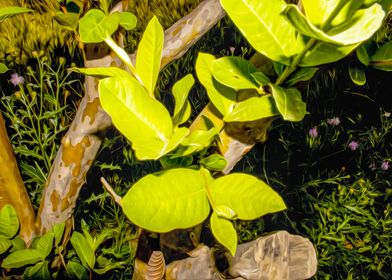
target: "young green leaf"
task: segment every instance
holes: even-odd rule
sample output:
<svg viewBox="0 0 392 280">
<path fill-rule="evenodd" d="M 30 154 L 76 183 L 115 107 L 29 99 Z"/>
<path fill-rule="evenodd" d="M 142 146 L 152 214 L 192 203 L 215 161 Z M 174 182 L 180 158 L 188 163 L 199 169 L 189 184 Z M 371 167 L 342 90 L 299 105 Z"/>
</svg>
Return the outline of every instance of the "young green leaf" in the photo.
<svg viewBox="0 0 392 280">
<path fill-rule="evenodd" d="M 366 82 L 366 76 L 365 69 L 356 66 L 350 65 L 349 68 L 349 75 L 352 81 L 356 84 L 360 86 L 364 85 Z"/>
<path fill-rule="evenodd" d="M 10 251 L 11 252 L 13 252 L 19 250 L 24 249 L 26 248 L 24 240 L 22 239 L 18 236 L 14 237 L 11 241 L 12 243 L 12 247 Z"/>
<path fill-rule="evenodd" d="M 259 86 L 263 86 L 267 85 L 271 82 L 269 78 L 262 72 L 255 72 L 250 74 L 251 76 Z"/>
<path fill-rule="evenodd" d="M 284 71 L 286 66 L 285 65 L 274 61 L 273 63 L 273 67 L 275 72 L 278 76 L 282 75 Z"/>
<path fill-rule="evenodd" d="M 121 12 L 119 15 L 119 23 L 125 30 L 129 31 L 135 28 L 137 24 L 137 20 L 136 16 L 132 13 L 128 12 Z"/>
<path fill-rule="evenodd" d="M 190 104 L 187 98 L 190 90 L 194 83 L 193 75 L 189 74 L 184 77 L 175 83 L 172 89 L 172 91 L 175 101 L 175 106 L 173 116 L 173 122 L 177 125 L 181 124 L 187 120 L 190 116 L 191 111 L 190 110 Z"/>
<path fill-rule="evenodd" d="M 169 113 L 165 107 L 158 101 L 147 94 L 146 90 L 133 78 L 129 77 L 128 79 L 124 78 L 111 77 L 101 80 L 99 84 L 100 99 L 102 106 L 107 113 L 111 116 L 113 123 L 125 137 L 131 141 L 137 157 L 141 160 L 148 159 L 157 159 L 167 153 L 167 146 L 173 135 L 173 130 L 172 121 Z"/>
<path fill-rule="evenodd" d="M 338 46 L 323 42 L 319 42 L 306 53 L 300 62 L 298 66 L 306 67 L 317 66 L 323 64 L 331 63 L 339 60 L 343 58 L 349 54 L 358 47 L 360 43 L 347 46 Z M 302 37 L 298 35 L 299 39 Z"/>
<path fill-rule="evenodd" d="M 81 73 L 99 78 L 113 77 L 122 78 L 128 78 L 132 76 L 127 72 L 118 67 L 107 67 L 87 68 L 80 68 L 74 67 L 69 69 L 69 71 L 72 71 Z"/>
<path fill-rule="evenodd" d="M 40 251 L 41 253 L 42 259 L 44 259 L 48 256 L 52 249 L 53 248 L 54 234 L 53 232 L 49 232 L 44 235 L 39 237 L 39 239 L 37 243 L 36 244 L 36 249 Z"/>
<path fill-rule="evenodd" d="M 103 11 L 96 9 L 90 9 L 79 21 L 79 30 L 80 38 L 83 42 L 88 43 L 98 43 L 104 41 L 105 38 L 112 35 L 117 29 L 120 21 L 119 13 L 113 13 L 107 16 Z"/>
<path fill-rule="evenodd" d="M 10 239 L 15 236 L 18 231 L 19 227 L 19 222 L 16 211 L 15 210 L 10 204 L 6 204 L 1 208 L 0 213 L 0 235 L 2 235 L 9 239 Z"/>
<path fill-rule="evenodd" d="M 50 274 L 48 266 L 48 261 L 44 261 L 36 263 L 32 268 L 28 270 L 28 272 L 26 278 L 29 279 L 51 279 L 50 276 Z"/>
<path fill-rule="evenodd" d="M 69 261 L 67 264 L 67 274 L 72 278 L 76 279 L 85 280 L 89 279 L 88 274 L 86 270 L 83 266 L 78 263 L 74 261 Z"/>
<path fill-rule="evenodd" d="M 374 68 L 385 71 L 392 71 L 392 41 L 389 41 L 389 42 L 383 45 L 379 48 L 377 50 L 374 55 L 372 55 L 370 60 L 370 65 Z"/>
<path fill-rule="evenodd" d="M 192 153 L 200 151 L 208 147 L 215 138 L 215 137 L 218 133 L 218 130 L 214 127 L 210 128 L 212 129 L 206 130 L 196 130 L 192 132 L 185 138 L 183 140 L 181 144 L 182 146 L 177 150 L 176 154 L 171 157 L 173 158 L 180 157 L 192 154 Z"/>
<path fill-rule="evenodd" d="M 0 74 L 6 73 L 9 69 L 4 63 L 0 63 Z"/>
<path fill-rule="evenodd" d="M 211 197 L 214 205 L 225 205 L 234 211 L 237 215 L 237 219 L 248 220 L 255 219 L 269 213 L 272 213 L 286 209 L 286 207 L 281 197 L 271 188 L 262 181 L 253 176 L 239 173 L 234 173 L 216 179 L 209 187 Z"/>
<path fill-rule="evenodd" d="M 69 13 L 57 12 L 57 13 L 54 17 L 54 18 L 62 27 L 72 31 L 77 29 L 79 22 L 79 16 L 81 16 L 77 13 Z"/>
<path fill-rule="evenodd" d="M 213 212 L 210 218 L 210 224 L 212 232 L 217 241 L 227 248 L 232 255 L 234 256 L 237 248 L 237 234 L 232 224 L 229 220 L 219 217 L 216 213 L 217 212 Z"/>
<path fill-rule="evenodd" d="M 279 115 L 279 111 L 276 107 L 274 99 L 270 96 L 263 96 L 259 97 L 251 97 L 243 101 L 237 103 L 234 109 L 231 113 L 224 117 L 224 122 L 238 122 L 251 121 L 273 116 Z"/>
<path fill-rule="evenodd" d="M 349 0 L 302 0 L 302 4 L 305 11 L 306 16 L 312 24 L 319 28 L 327 23 L 327 20 L 330 20 L 331 14 L 337 9 L 342 8 L 345 3 L 349 2 Z"/>
<path fill-rule="evenodd" d="M 58 246 L 62 239 L 65 227 L 65 223 L 61 223 L 53 226 L 52 231 L 54 235 L 55 241 L 55 245 Z"/>
<path fill-rule="evenodd" d="M 287 5 L 283 0 L 221 0 L 222 6 L 237 27 L 253 47 L 255 49 L 272 60 L 288 65 L 292 56 L 298 53 L 296 42 L 296 29 L 288 23 L 281 14 Z"/>
<path fill-rule="evenodd" d="M 81 262 L 86 268 L 90 268 L 91 269 L 94 267 L 95 263 L 95 257 L 93 249 L 92 249 L 84 235 L 76 231 L 74 231 L 71 237 L 71 243 L 81 261 Z"/>
<path fill-rule="evenodd" d="M 132 186 L 122 200 L 123 211 L 130 220 L 137 225 L 148 230 L 156 232 L 166 232 L 180 228 L 189 228 L 202 222 L 209 215 L 210 207 L 204 190 L 205 186 L 205 180 L 200 171 L 182 168 L 172 169 L 145 176 Z"/>
<path fill-rule="evenodd" d="M 217 215 L 219 217 L 227 219 L 234 219 L 238 216 L 237 215 L 234 211 L 234 210 L 229 207 L 225 205 L 217 205 L 215 206 L 214 207 L 214 211 Z"/>
<path fill-rule="evenodd" d="M 369 56 L 367 52 L 366 47 L 363 45 L 362 45 L 356 49 L 356 54 L 358 59 L 363 65 L 368 66 L 369 64 Z"/>
<path fill-rule="evenodd" d="M 210 170 L 218 171 L 222 171 L 225 167 L 227 163 L 227 162 L 224 157 L 218 154 L 213 154 L 205 158 L 202 158 L 199 162 L 201 165 Z"/>
<path fill-rule="evenodd" d="M 28 8 L 22 7 L 12 6 L 8 6 L 6 7 L 2 7 L 0 10 L 0 22 L 5 19 L 9 17 L 11 17 L 18 14 L 25 13 L 34 12 L 34 10 Z"/>
<path fill-rule="evenodd" d="M 6 237 L 2 235 L 0 235 L 0 255 L 7 251 L 12 245 L 12 241 L 10 240 Z"/>
<path fill-rule="evenodd" d="M 18 250 L 12 253 L 5 258 L 1 265 L 1 267 L 6 268 L 18 268 L 26 265 L 38 263 L 36 262 L 44 260 L 42 257 L 42 252 L 36 249 L 21 249 L 23 250 Z"/>
<path fill-rule="evenodd" d="M 319 69 L 315 67 L 309 67 L 307 68 L 300 68 L 290 75 L 286 82 L 285 83 L 289 88 L 299 82 L 303 81 L 307 81 L 311 79 L 317 71 Z"/>
<path fill-rule="evenodd" d="M 381 25 L 385 15 L 385 12 L 379 4 L 375 4 L 370 7 L 365 9 L 361 9 L 356 12 L 353 18 L 342 24 L 325 32 L 312 24 L 309 19 L 302 14 L 297 5 L 288 5 L 284 11 L 283 14 L 290 23 L 301 33 L 312 38 L 325 42 L 340 45 L 350 45 L 362 42 L 370 38 L 377 30 Z"/>
<path fill-rule="evenodd" d="M 301 93 L 297 89 L 293 88 L 286 89 L 272 84 L 270 86 L 274 100 L 275 100 L 277 108 L 281 114 L 284 120 L 293 121 L 301 121 L 304 117 L 306 113 L 306 104 L 302 100 Z"/>
<path fill-rule="evenodd" d="M 192 165 L 193 161 L 193 156 L 191 155 L 186 156 L 182 157 L 172 158 L 168 155 L 169 156 L 165 156 L 160 159 L 160 162 L 164 170 L 165 169 L 170 169 L 175 168 L 188 167 Z"/>
<path fill-rule="evenodd" d="M 94 269 L 94 272 L 98 274 L 104 274 L 110 270 L 116 269 L 117 268 L 121 268 L 123 267 L 121 263 L 117 262 L 114 263 L 112 262 L 108 259 L 102 256 L 98 256 L 97 259 L 97 263 L 98 263 L 100 267 Z"/>
<path fill-rule="evenodd" d="M 216 58 L 212 55 L 204 53 L 199 53 L 196 62 L 196 73 L 199 80 L 202 85 L 206 88 L 207 94 L 210 100 L 220 113 L 224 116 L 230 113 L 236 101 L 237 95 L 233 89 L 226 87 L 215 80 L 214 79 L 211 72 L 212 64 L 215 59 Z"/>
<path fill-rule="evenodd" d="M 142 38 L 139 44 L 136 59 L 136 71 L 148 92 L 150 96 L 154 96 L 154 91 L 160 68 L 164 37 L 164 31 L 157 18 L 154 16 L 150 21 L 147 26 Z"/>
<path fill-rule="evenodd" d="M 217 59 L 213 61 L 211 70 L 214 78 L 220 83 L 224 85 L 237 90 L 242 89 L 258 89 L 258 84 L 256 83 L 251 75 L 253 73 L 258 71 L 249 61 L 244 59 L 240 57 L 232 56 L 228 56 Z"/>
</svg>

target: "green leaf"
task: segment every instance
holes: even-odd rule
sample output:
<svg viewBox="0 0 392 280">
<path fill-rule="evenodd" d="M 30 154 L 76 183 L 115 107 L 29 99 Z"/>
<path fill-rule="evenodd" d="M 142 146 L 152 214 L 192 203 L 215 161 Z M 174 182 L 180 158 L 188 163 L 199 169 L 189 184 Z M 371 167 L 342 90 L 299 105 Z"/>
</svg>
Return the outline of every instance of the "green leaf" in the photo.
<svg viewBox="0 0 392 280">
<path fill-rule="evenodd" d="M 224 116 L 230 113 L 236 101 L 237 96 L 236 92 L 232 89 L 225 86 L 219 83 L 213 78 L 212 73 L 212 64 L 215 59 L 216 58 L 212 55 L 204 53 L 199 53 L 196 62 L 196 73 L 199 80 L 202 85 L 206 88 L 207 94 L 210 100 L 220 113 Z"/>
<path fill-rule="evenodd" d="M 160 162 L 163 168 L 164 169 L 168 169 L 184 167 L 188 167 L 192 165 L 193 161 L 193 157 L 192 155 L 188 155 L 188 156 L 173 158 L 172 158 L 169 156 L 165 156 L 160 159 Z"/>
<path fill-rule="evenodd" d="M 218 205 L 214 207 L 214 211 L 217 215 L 219 217 L 227 219 L 235 219 L 237 215 L 234 211 L 234 210 L 229 207 L 225 205 Z"/>
<path fill-rule="evenodd" d="M 218 133 L 217 129 L 213 126 L 212 128 L 207 131 L 208 130 L 196 130 L 191 132 L 187 137 L 183 139 L 182 143 L 182 147 L 179 148 L 175 155 L 172 156 L 172 158 L 180 157 L 192 154 L 192 153 L 200 151 L 208 147 L 215 138 L 215 137 Z"/>
<path fill-rule="evenodd" d="M 213 154 L 209 156 L 200 160 L 199 163 L 205 167 L 210 170 L 218 171 L 222 171 L 225 167 L 227 163 L 224 157 L 218 154 Z"/>
<path fill-rule="evenodd" d="M 175 106 L 173 116 L 173 122 L 179 125 L 186 121 L 190 116 L 191 111 L 190 110 L 190 104 L 188 100 L 187 100 L 189 92 L 192 87 L 194 83 L 193 75 L 189 74 L 184 77 L 175 83 L 172 89 L 173 94 L 175 102 Z"/>
<path fill-rule="evenodd" d="M 49 232 L 42 236 L 41 236 L 36 244 L 36 249 L 40 251 L 41 253 L 42 259 L 44 259 L 48 256 L 52 249 L 53 248 L 54 234 L 53 232 Z"/>
<path fill-rule="evenodd" d="M 135 28 L 137 24 L 137 20 L 136 16 L 132 13 L 128 12 L 121 12 L 119 15 L 119 25 L 121 25 L 125 30 L 129 31 Z"/>
<path fill-rule="evenodd" d="M 67 264 L 67 273 L 70 277 L 78 279 L 85 280 L 89 279 L 88 274 L 86 270 L 83 266 L 78 263 L 74 261 L 69 261 Z"/>
<path fill-rule="evenodd" d="M 150 159 L 157 159 L 171 150 L 167 150 L 168 146 L 174 149 L 173 145 L 168 145 L 173 135 L 173 130 L 172 121 L 169 113 L 165 107 L 158 101 L 147 94 L 146 90 L 133 78 L 122 78 L 112 77 L 101 80 L 99 84 L 100 99 L 103 109 L 111 116 L 113 123 L 125 137 L 131 141 L 137 157 L 141 160 Z M 184 134 L 183 130 L 179 132 Z"/>
<path fill-rule="evenodd" d="M 366 82 L 366 74 L 364 69 L 356 66 L 350 65 L 349 68 L 349 75 L 352 81 L 356 84 L 360 86 L 364 85 Z"/>
<path fill-rule="evenodd" d="M 113 77 L 122 78 L 128 78 L 132 76 L 127 72 L 118 67 L 107 67 L 87 68 L 81 68 L 73 67 L 68 70 L 81 73 L 99 78 Z"/>
<path fill-rule="evenodd" d="M 229 251 L 234 257 L 237 247 L 237 234 L 232 224 L 229 220 L 219 217 L 215 212 L 213 212 L 210 218 L 210 224 L 212 232 L 217 241 L 220 243 L 229 250 Z"/>
<path fill-rule="evenodd" d="M 42 255 L 42 254 L 39 250 L 35 249 L 21 249 L 23 250 L 18 250 L 12 253 L 5 258 L 1 266 L 4 268 L 18 268 L 27 265 L 36 263 L 43 260 Z"/>
<path fill-rule="evenodd" d="M 22 239 L 18 236 L 14 237 L 11 241 L 13 246 L 10 251 L 11 252 L 13 252 L 19 250 L 24 249 L 26 248 L 24 240 Z"/>
<path fill-rule="evenodd" d="M 315 66 L 329 63 L 337 61 L 343 58 L 357 48 L 360 43 L 352 45 L 346 46 L 340 46 L 329 44 L 330 43 L 319 42 L 309 51 L 305 55 L 299 64 L 299 66 L 306 67 Z"/>
<path fill-rule="evenodd" d="M 19 222 L 16 211 L 15 210 L 10 204 L 6 204 L 1 208 L 0 213 L 0 234 L 10 239 L 15 236 L 18 231 L 19 227 Z"/>
<path fill-rule="evenodd" d="M 78 26 L 79 22 L 79 14 L 77 13 L 69 13 L 57 12 L 57 13 L 54 17 L 55 20 L 61 25 L 69 30 L 76 30 Z"/>
<path fill-rule="evenodd" d="M 269 213 L 272 213 L 286 209 L 286 207 L 281 197 L 271 188 L 262 181 L 253 176 L 239 173 L 233 173 L 216 179 L 209 187 L 210 195 L 214 205 L 225 205 L 234 211 L 237 215 L 237 219 L 248 220 L 252 220 Z"/>
<path fill-rule="evenodd" d="M 392 71 L 392 41 L 390 41 L 378 48 L 374 55 L 372 55 L 370 60 L 370 65 L 374 68 L 385 71 Z"/>
<path fill-rule="evenodd" d="M 222 6 L 233 21 L 237 27 L 253 47 L 255 49 L 272 60 L 288 65 L 292 56 L 298 53 L 296 42 L 296 30 L 280 15 L 287 5 L 283 0 L 221 0 Z"/>
<path fill-rule="evenodd" d="M 148 92 L 152 96 L 154 96 L 154 91 L 160 68 L 164 37 L 164 31 L 157 18 L 154 16 L 150 21 L 147 26 L 142 38 L 139 44 L 136 59 L 136 71 Z"/>
<path fill-rule="evenodd" d="M 267 85 L 271 82 L 269 78 L 262 72 L 253 72 L 255 73 L 251 73 L 251 76 L 259 86 L 263 86 Z"/>
<path fill-rule="evenodd" d="M 102 243 L 104 241 L 107 239 L 109 239 L 112 234 L 113 236 L 113 231 L 108 229 L 105 229 L 95 237 L 94 238 L 93 251 L 95 252 Z"/>
<path fill-rule="evenodd" d="M 282 75 L 284 71 L 286 66 L 285 65 L 274 61 L 273 63 L 273 67 L 275 72 L 278 76 Z"/>
<path fill-rule="evenodd" d="M 0 74 L 6 73 L 9 69 L 5 64 L 1 63 L 0 64 Z"/>
<path fill-rule="evenodd" d="M 226 86 L 236 89 L 252 89 L 250 88 L 258 89 L 258 84 L 256 83 L 251 75 L 252 73 L 257 72 L 257 69 L 248 61 L 240 57 L 232 56 L 228 56 L 217 59 L 213 61 L 211 70 L 214 78 L 220 83 Z"/>
<path fill-rule="evenodd" d="M 97 263 L 99 263 L 101 267 L 93 269 L 95 270 L 93 271 L 98 274 L 104 274 L 109 271 L 117 268 L 121 268 L 123 267 L 121 263 L 115 262 L 116 263 L 110 262 L 110 260 L 102 256 L 99 256 L 97 259 Z"/>
<path fill-rule="evenodd" d="M 95 264 L 95 257 L 93 249 L 92 249 L 84 235 L 76 231 L 74 231 L 71 237 L 71 243 L 81 261 L 82 264 L 87 268 L 93 268 Z"/>
<path fill-rule="evenodd" d="M 299 82 L 303 81 L 307 81 L 311 79 L 317 71 L 319 69 L 315 67 L 309 67 L 307 68 L 300 68 L 290 75 L 288 79 L 285 83 L 289 88 Z"/>
<path fill-rule="evenodd" d="M 293 88 L 286 89 L 272 84 L 270 84 L 271 91 L 276 103 L 277 108 L 281 114 L 284 120 L 293 121 L 301 121 L 304 117 L 306 113 L 306 104 L 302 100 L 301 93 L 297 89 Z"/>
<path fill-rule="evenodd" d="M 36 264 L 32 267 L 29 270 L 27 276 L 28 279 L 38 279 L 42 280 L 47 279 L 51 279 L 50 274 L 48 267 L 48 261 L 43 261 Z"/>
<path fill-rule="evenodd" d="M 369 64 L 369 56 L 367 52 L 366 47 L 363 45 L 362 45 L 356 49 L 356 54 L 358 59 L 363 65 L 368 66 Z"/>
<path fill-rule="evenodd" d="M 385 15 L 385 13 L 380 5 L 376 4 L 368 8 L 359 10 L 356 12 L 352 19 L 344 23 L 325 32 L 312 24 L 309 19 L 304 16 L 300 11 L 298 6 L 294 5 L 288 5 L 284 11 L 283 14 L 292 25 L 301 33 L 307 36 L 329 43 L 346 46 L 362 42 L 370 38 L 377 30 L 381 25 Z"/>
<path fill-rule="evenodd" d="M 0 235 L 0 255 L 7 251 L 12 245 L 12 241 L 10 240 L 6 237 L 2 235 Z"/>
<path fill-rule="evenodd" d="M 52 229 L 52 231 L 54 235 L 55 241 L 55 245 L 58 246 L 62 239 L 64 232 L 65 227 L 65 223 L 61 223 L 59 224 L 55 224 Z"/>
<path fill-rule="evenodd" d="M 224 122 L 238 122 L 251 121 L 273 116 L 279 115 L 279 111 L 276 107 L 274 99 L 270 96 L 263 96 L 259 97 L 251 97 L 243 101 L 237 103 L 234 109 L 231 113 L 224 117 Z"/>
<path fill-rule="evenodd" d="M 151 231 L 158 232 L 167 232 L 175 229 L 191 227 L 201 223 L 208 216 L 210 209 L 209 203 L 204 190 L 205 186 L 205 181 L 204 177 L 199 171 L 182 168 L 172 169 L 145 176 L 132 186 L 122 200 L 123 211 L 130 220 L 138 226 Z"/>
<path fill-rule="evenodd" d="M 319 28 L 325 25 L 330 18 L 332 13 L 341 8 L 350 0 L 302 0 L 302 4 L 305 11 L 306 16 L 312 24 Z"/>
<path fill-rule="evenodd" d="M 22 7 L 12 6 L 8 6 L 6 7 L 2 7 L 0 10 L 0 22 L 5 19 L 13 16 L 19 14 L 23 13 L 34 12 L 34 10 Z"/>
<path fill-rule="evenodd" d="M 113 34 L 117 30 L 120 20 L 119 13 L 113 13 L 109 15 L 105 15 L 103 11 L 96 9 L 90 9 L 83 18 L 79 20 L 79 32 L 80 38 L 83 42 L 88 43 L 97 43 L 102 42 L 106 38 Z"/>
</svg>

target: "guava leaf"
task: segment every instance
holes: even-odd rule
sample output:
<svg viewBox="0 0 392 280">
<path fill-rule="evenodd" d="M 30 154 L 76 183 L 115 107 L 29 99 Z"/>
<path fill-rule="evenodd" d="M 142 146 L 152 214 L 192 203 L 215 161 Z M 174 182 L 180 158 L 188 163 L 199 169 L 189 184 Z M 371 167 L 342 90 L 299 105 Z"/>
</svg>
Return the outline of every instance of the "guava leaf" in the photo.
<svg viewBox="0 0 392 280">
<path fill-rule="evenodd" d="M 248 220 L 252 220 L 267 214 L 287 209 L 281 197 L 270 187 L 262 181 L 255 177 L 250 175 L 238 173 L 233 173 L 225 176 L 220 177 L 212 182 L 209 187 L 211 197 L 214 205 L 225 205 L 234 211 L 237 215 L 237 219 Z"/>
<path fill-rule="evenodd" d="M 43 260 L 42 255 L 42 254 L 39 250 L 35 249 L 22 249 L 14 252 L 13 252 L 4 259 L 1 265 L 4 268 L 18 268 L 26 265 L 38 263 L 36 262 Z"/>
<path fill-rule="evenodd" d="M 84 280 L 90 279 L 89 278 L 86 269 L 81 265 L 78 263 L 74 261 L 68 261 L 67 266 L 67 274 L 73 278 Z"/>
<path fill-rule="evenodd" d="M 189 92 L 192 87 L 194 83 L 193 75 L 189 74 L 184 77 L 175 83 L 172 89 L 172 91 L 175 101 L 175 106 L 173 116 L 173 120 L 174 124 L 181 124 L 186 121 L 190 117 L 191 111 L 190 104 L 188 100 L 187 100 Z"/>
<path fill-rule="evenodd" d="M 137 24 L 137 20 L 136 16 L 132 13 L 128 12 L 121 12 L 119 15 L 119 23 L 125 30 L 129 31 L 135 28 Z"/>
<path fill-rule="evenodd" d="M 6 236 L 0 235 L 0 254 L 2 254 L 8 250 L 12 245 L 12 241 L 5 237 Z"/>
<path fill-rule="evenodd" d="M 371 56 L 370 63 L 370 65 L 374 68 L 385 71 L 392 71 L 392 41 L 389 41 L 376 50 L 375 54 Z"/>
<path fill-rule="evenodd" d="M 274 98 L 270 96 L 262 96 L 260 97 L 251 97 L 243 101 L 237 103 L 231 113 L 224 117 L 224 122 L 240 122 L 251 121 L 273 116 L 279 115 L 279 112 L 275 104 Z"/>
<path fill-rule="evenodd" d="M 259 86 L 263 86 L 267 85 L 271 82 L 269 78 L 262 72 L 255 72 L 250 74 L 255 81 Z"/>
<path fill-rule="evenodd" d="M 220 217 L 215 213 L 217 212 L 213 212 L 210 218 L 210 224 L 212 232 L 217 241 L 220 243 L 229 250 L 229 251 L 234 257 L 237 247 L 237 234 L 232 224 L 232 222 L 226 219 Z"/>
<path fill-rule="evenodd" d="M 212 64 L 212 73 L 214 78 L 220 83 L 224 85 L 237 90 L 240 89 L 252 89 L 250 88 L 258 89 L 258 85 L 250 74 L 258 71 L 249 61 L 244 59 L 240 57 L 232 56 L 227 56 L 214 60 Z"/>
<path fill-rule="evenodd" d="M 366 76 L 365 69 L 356 66 L 350 65 L 349 68 L 349 75 L 352 81 L 356 84 L 360 86 L 364 85 L 366 82 Z"/>
<path fill-rule="evenodd" d="M 48 256 L 52 249 L 53 248 L 54 234 L 53 232 L 49 232 L 44 235 L 39 237 L 39 239 L 37 243 L 36 244 L 36 249 L 40 251 L 41 253 L 42 258 L 44 259 Z"/>
<path fill-rule="evenodd" d="M 0 74 L 2 74 L 8 71 L 9 69 L 5 64 L 1 63 L 0 64 Z"/>
<path fill-rule="evenodd" d="M 90 9 L 79 21 L 79 32 L 80 38 L 83 42 L 88 43 L 98 43 L 104 41 L 104 39 L 110 36 L 115 32 L 118 27 L 120 20 L 119 13 L 113 13 L 107 16 L 103 11 L 96 9 Z"/>
<path fill-rule="evenodd" d="M 7 238 L 10 239 L 15 236 L 19 229 L 19 222 L 17 214 L 15 210 L 12 205 L 8 204 L 6 204 L 1 208 L 0 213 L 0 235 L 2 235 Z"/>
<path fill-rule="evenodd" d="M 205 191 L 205 180 L 200 171 L 183 168 L 165 170 L 158 173 L 146 175 L 133 185 L 122 200 L 123 211 L 130 220 L 138 226 L 151 231 L 158 232 L 167 232 L 175 229 L 188 228 L 197 225 L 206 219 L 209 213 L 210 209 L 209 203 Z"/>
<path fill-rule="evenodd" d="M 210 170 L 218 171 L 222 171 L 225 167 L 227 164 L 227 162 L 224 157 L 218 154 L 213 154 L 205 158 L 203 158 L 198 162 L 206 168 Z"/>
<path fill-rule="evenodd" d="M 299 82 L 303 81 L 307 81 L 311 79 L 318 70 L 318 68 L 314 67 L 308 67 L 304 68 L 300 68 L 298 69 L 293 73 L 291 74 L 285 83 L 289 88 Z"/>
<path fill-rule="evenodd" d="M 76 231 L 75 230 L 72 234 L 70 241 L 81 262 L 86 268 L 90 268 L 90 269 L 94 268 L 95 262 L 95 255 L 93 249 L 88 242 L 85 236 L 82 234 Z"/>
<path fill-rule="evenodd" d="M 160 66 L 162 53 L 164 37 L 164 31 L 157 18 L 154 16 L 150 21 L 147 26 L 144 32 L 141 40 L 139 44 L 136 59 L 136 71 L 143 83 L 148 92 L 153 97 L 156 83 L 160 69 Z"/>
<path fill-rule="evenodd" d="M 221 0 L 222 6 L 237 27 L 253 47 L 255 49 L 272 60 L 288 65 L 291 57 L 298 53 L 296 42 L 296 29 L 285 20 L 281 13 L 288 5 L 282 0 Z"/>
<path fill-rule="evenodd" d="M 196 62 L 196 73 L 199 80 L 202 85 L 206 88 L 207 94 L 210 100 L 220 113 L 224 116 L 230 113 L 236 101 L 237 95 L 234 90 L 219 83 L 213 78 L 212 73 L 212 64 L 215 59 L 216 58 L 212 55 L 204 53 L 199 53 Z"/>
<path fill-rule="evenodd" d="M 306 113 L 306 104 L 302 100 L 301 93 L 297 89 L 293 88 L 285 89 L 285 88 L 270 84 L 271 92 L 272 90 L 272 95 L 276 103 L 277 108 L 281 114 L 284 120 L 293 121 L 301 121 L 304 117 Z"/>
</svg>

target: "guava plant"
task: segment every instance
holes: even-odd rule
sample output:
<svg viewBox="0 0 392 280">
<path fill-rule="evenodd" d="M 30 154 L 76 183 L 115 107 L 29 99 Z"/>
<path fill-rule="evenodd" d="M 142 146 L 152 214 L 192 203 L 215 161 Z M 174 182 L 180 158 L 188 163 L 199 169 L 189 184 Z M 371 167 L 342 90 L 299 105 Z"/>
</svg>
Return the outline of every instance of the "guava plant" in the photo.
<svg viewBox="0 0 392 280">
<path fill-rule="evenodd" d="M 230 56 L 217 59 L 210 54 L 200 53 L 196 63 L 196 74 L 201 84 L 206 88 L 208 96 L 224 123 L 252 121 L 279 116 L 288 121 L 301 121 L 306 113 L 306 105 L 302 100 L 300 91 L 294 87 L 297 82 L 309 80 L 317 70 L 315 66 L 336 61 L 344 57 L 373 35 L 380 26 L 386 14 L 381 5 L 386 1 L 302 1 L 302 7 L 287 4 L 281 0 L 268 1 L 244 0 L 240 1 L 222 0 L 221 4 L 235 24 L 257 52 L 266 57 L 274 65 L 275 73 L 264 72 L 243 58 Z M 155 89 L 158 76 L 163 45 L 163 30 L 155 16 L 148 25 L 140 42 L 135 66 L 126 52 L 110 38 L 120 22 L 117 14 L 108 14 L 92 9 L 80 20 L 79 29 L 81 40 L 88 43 L 105 41 L 126 65 L 126 71 L 116 67 L 102 68 L 78 68 L 79 72 L 100 77 L 99 91 L 102 107 L 111 116 L 113 123 L 130 142 L 138 160 L 174 159 L 203 151 L 215 142 L 219 131 L 223 128 L 221 123 L 204 118 L 207 129 L 190 129 L 183 125 L 189 119 L 191 110 L 187 96 L 194 82 L 193 76 L 187 75 L 173 86 L 175 105 L 173 116 L 155 96 Z M 166 232 L 179 228 L 188 228 L 201 223 L 209 216 L 212 207 L 210 225 L 215 238 L 234 254 L 237 246 L 237 236 L 230 219 L 255 219 L 265 214 L 285 209 L 284 203 L 277 193 L 260 180 L 250 175 L 234 173 L 214 179 L 208 169 L 174 168 L 145 176 L 138 181 L 121 200 L 123 210 L 130 220 L 140 227 L 157 232 Z"/>
</svg>

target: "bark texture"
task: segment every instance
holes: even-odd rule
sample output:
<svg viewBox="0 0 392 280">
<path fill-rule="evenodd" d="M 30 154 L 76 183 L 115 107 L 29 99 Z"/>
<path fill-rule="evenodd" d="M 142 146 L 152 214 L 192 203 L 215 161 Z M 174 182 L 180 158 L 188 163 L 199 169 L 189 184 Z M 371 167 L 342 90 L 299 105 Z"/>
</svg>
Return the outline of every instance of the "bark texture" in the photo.
<svg viewBox="0 0 392 280">
<path fill-rule="evenodd" d="M 16 210 L 20 223 L 20 227 L 19 236 L 25 241 L 26 245 L 30 244 L 34 235 L 34 230 L 35 214 L 29 197 L 20 174 L 10 141 L 8 137 L 3 117 L 0 115 L 0 164 L 1 168 L 0 177 L 0 209 L 7 204 L 11 204 Z"/>
<path fill-rule="evenodd" d="M 44 189 L 36 223 L 37 234 L 43 234 L 52 228 L 55 224 L 68 221 L 72 215 L 79 192 L 86 179 L 86 175 L 91 166 L 101 144 L 101 140 L 95 135 L 111 126 L 111 119 L 101 108 L 98 96 L 98 80 L 86 76 L 85 87 L 85 94 L 79 107 L 76 116 L 64 138 L 54 161 Z M 188 15 L 177 22 L 165 32 L 165 39 L 161 67 L 180 57 L 224 16 L 224 12 L 220 5 L 219 0 L 205 0 Z M 115 60 L 111 55 L 100 59 L 85 62 L 85 67 L 101 67 L 116 64 Z"/>
</svg>

